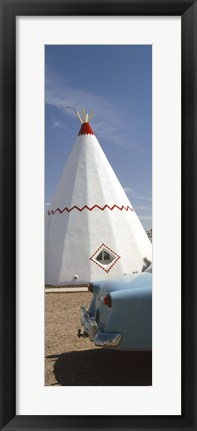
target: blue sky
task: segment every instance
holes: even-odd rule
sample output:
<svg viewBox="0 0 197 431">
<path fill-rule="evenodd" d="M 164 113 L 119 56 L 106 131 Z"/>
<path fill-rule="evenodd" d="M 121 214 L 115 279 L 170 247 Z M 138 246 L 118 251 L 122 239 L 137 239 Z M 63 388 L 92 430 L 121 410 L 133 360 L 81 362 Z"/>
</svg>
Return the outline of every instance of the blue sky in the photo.
<svg viewBox="0 0 197 431">
<path fill-rule="evenodd" d="M 66 105 L 74 106 L 80 113 L 83 106 L 88 113 L 94 108 L 94 114 L 90 124 L 97 138 L 143 225 L 147 229 L 152 228 L 152 47 L 148 45 L 111 45 L 49 46 L 45 48 L 45 206 L 47 210 L 79 130 L 80 124 L 74 112 L 65 109 Z"/>
</svg>

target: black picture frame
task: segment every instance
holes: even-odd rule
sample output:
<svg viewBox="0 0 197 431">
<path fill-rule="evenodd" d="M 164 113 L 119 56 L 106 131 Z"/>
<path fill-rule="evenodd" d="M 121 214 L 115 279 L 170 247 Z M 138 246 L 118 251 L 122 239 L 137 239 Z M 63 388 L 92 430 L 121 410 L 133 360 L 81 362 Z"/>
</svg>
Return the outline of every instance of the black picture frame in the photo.
<svg viewBox="0 0 197 431">
<path fill-rule="evenodd" d="M 92 1 L 83 1 L 28 0 L 24 1 L 12 0 L 0 0 L 1 32 L 1 132 L 0 159 L 1 163 L 0 176 L 0 205 L 1 209 L 0 222 L 0 281 L 0 311 L 1 325 L 0 340 L 1 346 L 0 359 L 0 421 L 1 429 L 8 430 L 22 430 L 99 429 L 161 430 L 197 430 L 197 399 L 196 395 L 197 387 L 197 357 L 196 353 L 197 339 L 196 321 L 197 309 L 196 281 L 197 277 L 196 253 L 197 211 L 197 168 L 196 140 L 197 134 L 197 73 L 197 5 L 195 0 L 164 0 Z M 16 98 L 15 67 L 16 53 L 15 46 L 16 16 L 48 16 L 95 15 L 172 16 L 181 15 L 182 27 L 182 276 L 182 414 L 178 416 L 101 416 L 78 416 L 16 416 L 16 359 L 16 336 L 15 332 L 16 304 L 16 195 L 15 187 L 16 179 L 16 155 L 15 132 Z"/>
</svg>

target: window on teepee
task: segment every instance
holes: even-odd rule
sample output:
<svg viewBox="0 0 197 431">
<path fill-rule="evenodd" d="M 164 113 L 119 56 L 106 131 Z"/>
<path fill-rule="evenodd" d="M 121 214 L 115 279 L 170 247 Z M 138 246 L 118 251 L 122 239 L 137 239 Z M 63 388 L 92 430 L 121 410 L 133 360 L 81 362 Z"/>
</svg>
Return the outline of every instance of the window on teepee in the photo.
<svg viewBox="0 0 197 431">
<path fill-rule="evenodd" d="M 103 254 L 101 251 L 98 256 L 97 255 L 96 260 L 101 261 L 103 260 Z"/>
<path fill-rule="evenodd" d="M 107 265 L 112 262 L 115 258 L 115 256 L 114 256 L 104 249 L 101 249 L 103 250 L 97 255 L 96 260 L 100 263 L 104 265 Z"/>
<path fill-rule="evenodd" d="M 105 260 L 109 261 L 110 259 L 110 254 L 108 252 L 104 251 L 103 253 L 104 259 Z"/>
</svg>

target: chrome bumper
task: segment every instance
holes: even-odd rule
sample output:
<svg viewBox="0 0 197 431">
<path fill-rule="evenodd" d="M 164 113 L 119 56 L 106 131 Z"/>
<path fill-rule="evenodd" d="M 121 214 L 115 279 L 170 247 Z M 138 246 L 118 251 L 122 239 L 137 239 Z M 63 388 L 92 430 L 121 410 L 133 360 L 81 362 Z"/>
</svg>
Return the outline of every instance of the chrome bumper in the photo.
<svg viewBox="0 0 197 431">
<path fill-rule="evenodd" d="M 97 332 L 95 336 L 94 343 L 96 346 L 109 347 L 114 347 L 119 345 L 121 340 L 121 334 L 113 333 L 107 333 Z"/>
<path fill-rule="evenodd" d="M 81 307 L 80 315 L 81 317 L 81 323 L 84 327 L 84 333 L 88 334 L 89 337 L 91 341 L 94 341 L 95 346 L 106 347 L 115 347 L 119 345 L 121 340 L 121 334 L 115 333 L 105 333 L 100 331 L 97 323 L 94 317 L 91 317 L 85 307 Z"/>
<path fill-rule="evenodd" d="M 96 322 L 94 317 L 91 317 L 85 307 L 81 307 L 80 315 L 81 319 L 81 323 L 84 327 L 84 333 L 88 334 L 89 337 L 91 341 L 94 341 L 95 335 L 98 329 L 98 326 Z"/>
</svg>

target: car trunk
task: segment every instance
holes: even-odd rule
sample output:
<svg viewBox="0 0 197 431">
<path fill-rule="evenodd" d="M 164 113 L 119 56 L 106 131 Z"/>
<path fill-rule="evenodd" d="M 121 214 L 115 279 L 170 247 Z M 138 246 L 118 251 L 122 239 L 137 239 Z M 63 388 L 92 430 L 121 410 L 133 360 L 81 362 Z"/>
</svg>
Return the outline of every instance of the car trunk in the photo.
<svg viewBox="0 0 197 431">
<path fill-rule="evenodd" d="M 106 282 L 108 283 L 103 282 L 98 292 L 96 299 L 95 307 L 96 313 L 96 320 L 101 330 L 105 330 L 110 317 L 113 310 L 113 303 L 111 308 L 104 303 L 104 298 L 111 293 L 110 292 L 130 289 L 135 288 L 141 288 L 147 285 L 147 283 L 152 276 L 153 275 L 147 272 L 143 272 L 145 273 L 140 273 L 132 274 L 132 276 L 125 276 L 124 283 L 122 278 L 120 283 L 119 279 L 110 281 Z"/>
</svg>

